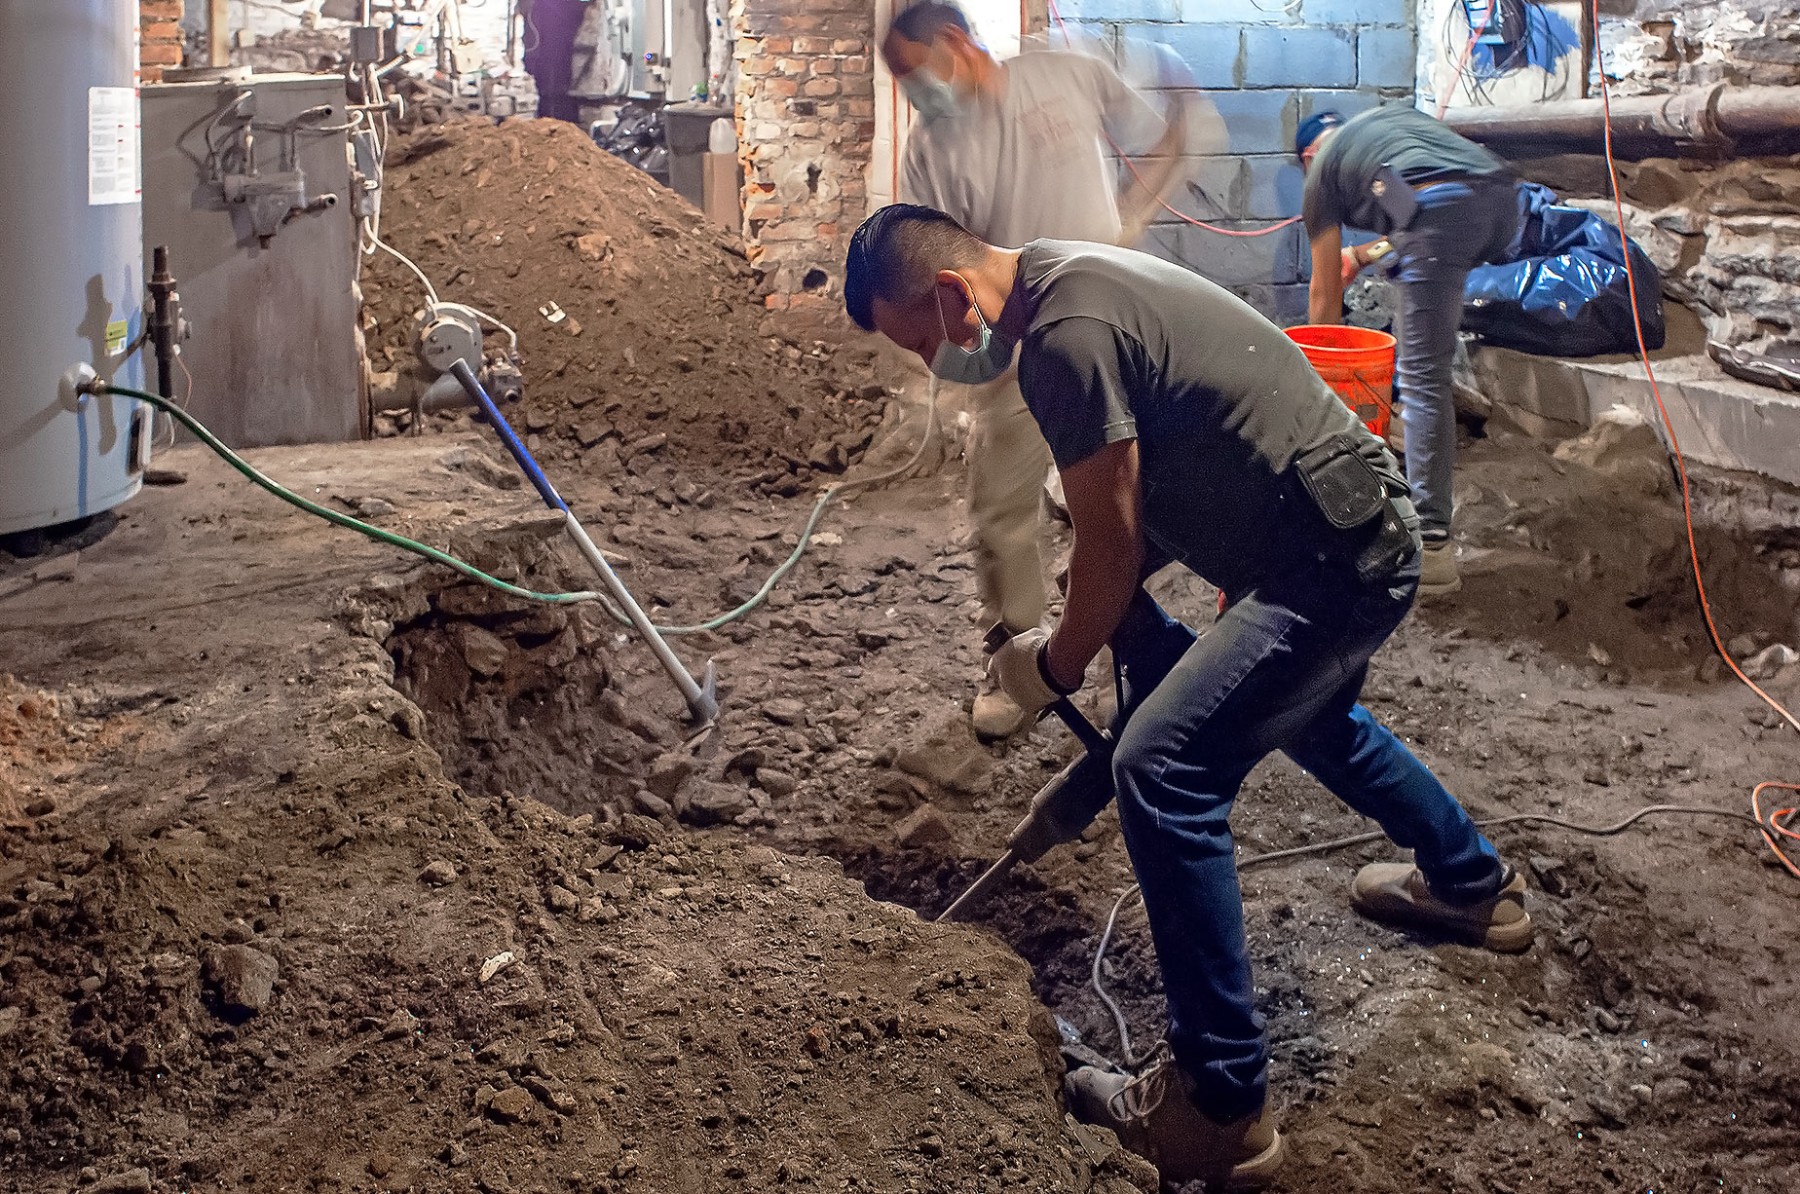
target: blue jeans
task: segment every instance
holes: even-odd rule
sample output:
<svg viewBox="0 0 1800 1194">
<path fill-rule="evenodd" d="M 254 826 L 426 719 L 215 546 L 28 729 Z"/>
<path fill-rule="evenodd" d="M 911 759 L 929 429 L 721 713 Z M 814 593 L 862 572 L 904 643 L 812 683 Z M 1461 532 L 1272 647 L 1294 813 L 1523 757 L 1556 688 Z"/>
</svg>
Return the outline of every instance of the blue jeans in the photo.
<svg viewBox="0 0 1800 1194">
<path fill-rule="evenodd" d="M 1496 182 L 1443 182 L 1418 190 L 1419 209 L 1407 229 L 1392 236 L 1399 254 L 1400 303 L 1396 379 L 1406 437 L 1406 470 L 1424 533 L 1430 538 L 1449 534 L 1452 524 L 1456 430 L 1452 374 L 1467 274 L 1473 266 L 1502 258 L 1518 228 L 1518 203 L 1512 183 Z"/>
<path fill-rule="evenodd" d="M 1221 1123 L 1258 1111 L 1265 1099 L 1267 1058 L 1264 1020 L 1255 1010 L 1229 813 L 1249 771 L 1270 752 L 1281 750 L 1357 811 L 1375 820 L 1396 844 L 1412 849 L 1434 892 L 1448 900 L 1474 902 L 1498 892 L 1504 872 L 1495 850 L 1435 776 L 1357 701 L 1371 656 L 1396 628 L 1414 600 L 1418 575 L 1417 554 L 1400 574 L 1374 586 L 1359 583 L 1347 565 L 1308 562 L 1239 597 L 1203 637 L 1170 618 L 1142 593 L 1112 646 L 1122 671 L 1124 703 L 1112 770 L 1124 836 L 1142 891 L 1169 1007 L 1168 1043 L 1192 1079 L 1200 1108 Z"/>
</svg>

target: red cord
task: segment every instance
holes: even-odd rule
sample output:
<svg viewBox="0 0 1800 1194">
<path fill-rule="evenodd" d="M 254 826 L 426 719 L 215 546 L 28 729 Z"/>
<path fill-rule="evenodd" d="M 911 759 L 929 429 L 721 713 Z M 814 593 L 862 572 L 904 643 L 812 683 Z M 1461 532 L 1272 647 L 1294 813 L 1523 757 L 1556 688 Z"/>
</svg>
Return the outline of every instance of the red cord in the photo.
<svg viewBox="0 0 1800 1194">
<path fill-rule="evenodd" d="M 1705 625 L 1716 650 L 1734 676 L 1798 732 L 1800 719 L 1746 675 L 1726 649 L 1717 630 L 1703 580 L 1696 544 L 1689 479 L 1678 439 L 1662 397 L 1648 351 L 1639 313 L 1638 298 L 1614 153 L 1609 84 L 1603 65 L 1598 72 L 1601 86 L 1605 156 L 1622 245 L 1635 334 L 1651 392 L 1668 439 L 1670 453 L 1678 470 L 1691 565 Z M 1800 792 L 1800 785 L 1768 781 L 1756 785 L 1751 795 L 1752 812 L 1765 841 L 1784 868 L 1800 879 L 1800 867 L 1782 847 L 1782 840 L 1800 841 L 1800 834 L 1790 824 L 1800 808 L 1774 809 L 1765 819 L 1759 806 L 1762 792 L 1770 788 Z M 1595 45 L 1600 44 L 1600 15 L 1596 4 L 1593 17 Z"/>
<path fill-rule="evenodd" d="M 1254 230 L 1234 230 L 1211 224 L 1188 215 L 1171 206 L 1160 194 L 1155 196 L 1158 206 L 1185 223 L 1223 236 L 1245 238 L 1264 236 L 1274 233 L 1300 222 L 1300 216 L 1286 218 L 1268 227 Z M 1154 194 L 1131 158 L 1103 128 L 1102 136 L 1145 192 Z M 1068 28 L 1054 0 L 1049 0 L 1049 12 L 1068 41 Z"/>
</svg>

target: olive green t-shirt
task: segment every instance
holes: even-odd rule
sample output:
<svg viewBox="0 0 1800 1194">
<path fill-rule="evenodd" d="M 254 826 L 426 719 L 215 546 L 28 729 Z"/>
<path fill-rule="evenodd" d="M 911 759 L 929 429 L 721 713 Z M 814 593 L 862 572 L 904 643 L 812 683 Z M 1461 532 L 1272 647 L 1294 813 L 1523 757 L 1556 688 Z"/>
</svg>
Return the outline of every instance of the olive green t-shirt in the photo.
<svg viewBox="0 0 1800 1194">
<path fill-rule="evenodd" d="M 1116 441 L 1137 440 L 1145 530 L 1152 546 L 1231 594 L 1246 592 L 1262 579 L 1317 555 L 1324 522 L 1294 475 L 1294 458 L 1336 436 L 1346 436 L 1375 469 L 1392 497 L 1409 492 L 1393 457 L 1314 371 L 1297 345 L 1275 325 L 1229 291 L 1181 267 L 1135 251 L 1078 242 L 1036 240 L 1024 245 L 1019 268 L 1029 320 L 1017 365 L 1022 393 L 1060 468 L 1068 468 Z"/>
<path fill-rule="evenodd" d="M 1352 117 L 1330 135 L 1308 168 L 1303 193 L 1303 217 L 1309 237 L 1339 225 L 1385 234 L 1396 231 L 1371 189 L 1384 165 L 1393 167 L 1406 182 L 1417 184 L 1450 177 L 1507 176 L 1506 164 L 1482 147 L 1458 135 L 1441 122 L 1408 105 L 1384 105 Z"/>
</svg>

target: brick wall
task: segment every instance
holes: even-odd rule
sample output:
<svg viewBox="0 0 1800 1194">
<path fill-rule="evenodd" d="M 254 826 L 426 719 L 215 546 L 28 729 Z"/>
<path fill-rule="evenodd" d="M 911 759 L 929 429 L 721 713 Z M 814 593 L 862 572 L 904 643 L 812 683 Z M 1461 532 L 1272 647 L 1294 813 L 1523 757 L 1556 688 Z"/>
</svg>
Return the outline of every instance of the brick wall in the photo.
<svg viewBox="0 0 1800 1194">
<path fill-rule="evenodd" d="M 140 51 L 141 82 L 154 83 L 160 81 L 164 67 L 182 66 L 184 37 L 181 22 L 183 15 L 183 0 L 141 0 L 140 9 L 141 46 Z"/>
<path fill-rule="evenodd" d="M 1230 138 L 1223 151 L 1188 159 L 1190 186 L 1183 184 L 1169 202 L 1185 214 L 1233 230 L 1256 231 L 1299 213 L 1303 176 L 1291 153 L 1297 123 L 1318 109 L 1334 108 L 1348 115 L 1387 101 L 1411 102 L 1416 67 L 1412 0 L 1300 0 L 1284 7 L 1280 0 L 1056 0 L 1056 8 L 1070 28 L 1099 38 L 1117 53 L 1131 55 L 1130 43 L 1159 43 L 1178 54 L 1222 117 Z M 1142 247 L 1183 264 L 1228 287 L 1282 323 L 1304 321 L 1310 261 L 1304 234 L 1297 225 L 1263 237 L 1227 237 L 1195 227 L 1163 212 Z"/>
<path fill-rule="evenodd" d="M 732 0 L 737 72 L 736 112 L 744 177 L 744 230 L 752 260 L 769 280 L 768 306 L 833 318 L 840 301 L 844 252 L 866 208 L 866 174 L 875 127 L 872 60 L 874 32 L 873 5 L 867 0 Z"/>
</svg>

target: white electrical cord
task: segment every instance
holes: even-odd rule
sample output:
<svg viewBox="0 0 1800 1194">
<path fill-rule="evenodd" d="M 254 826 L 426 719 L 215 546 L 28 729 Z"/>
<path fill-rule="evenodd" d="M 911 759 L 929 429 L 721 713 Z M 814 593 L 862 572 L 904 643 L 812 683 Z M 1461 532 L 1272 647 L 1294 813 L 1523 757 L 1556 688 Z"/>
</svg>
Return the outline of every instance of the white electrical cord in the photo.
<svg viewBox="0 0 1800 1194">
<path fill-rule="evenodd" d="M 413 260 L 381 239 L 375 230 L 371 220 L 364 220 L 364 231 L 371 247 L 364 250 L 364 255 L 371 255 L 373 249 L 379 249 L 387 253 L 406 266 L 418 279 L 424 288 L 431 303 L 435 306 L 440 301 L 436 290 L 428 277 Z"/>
</svg>

